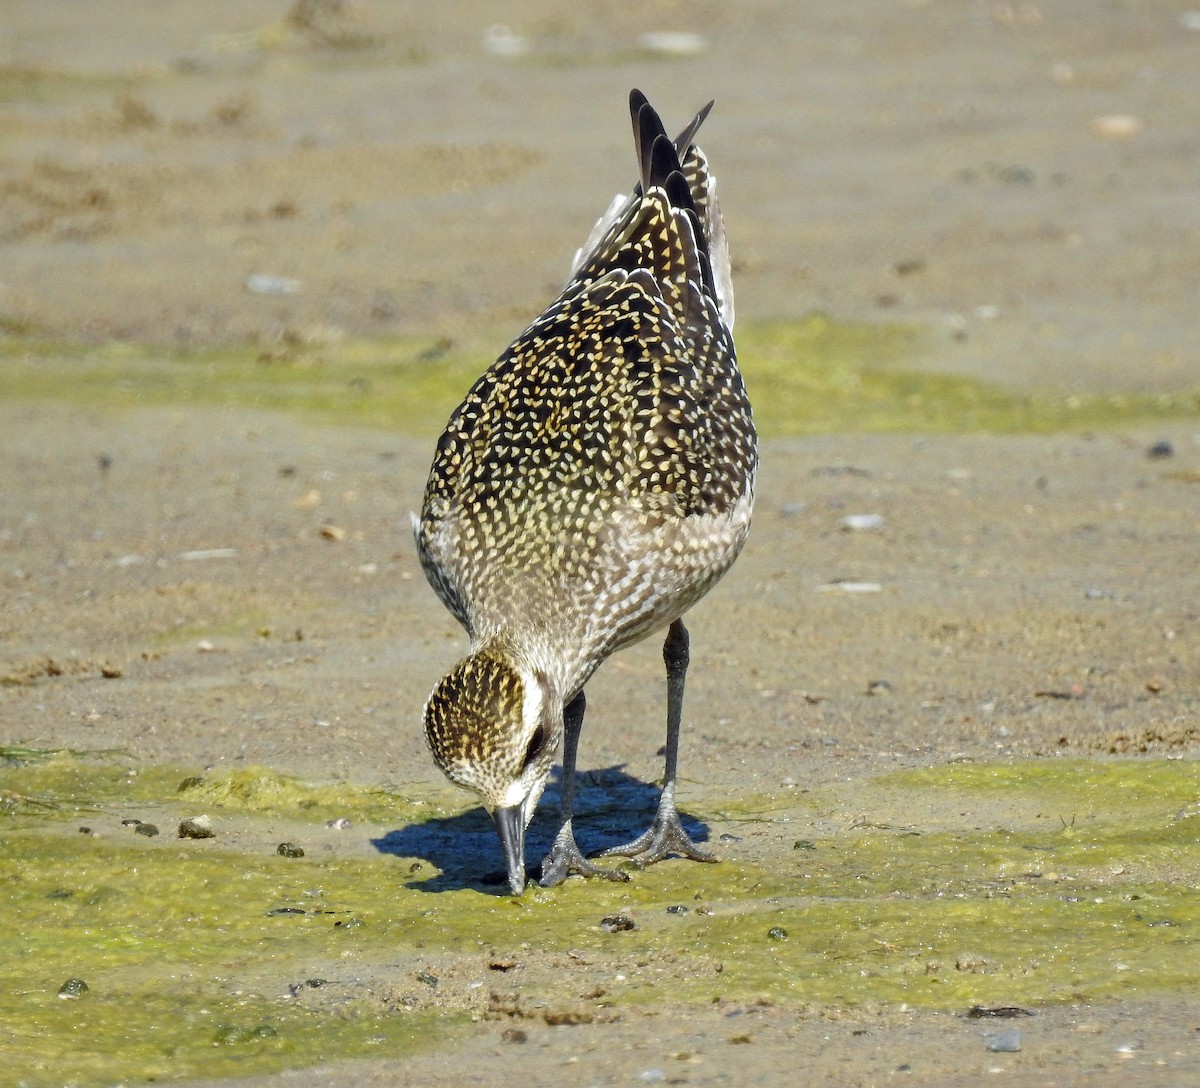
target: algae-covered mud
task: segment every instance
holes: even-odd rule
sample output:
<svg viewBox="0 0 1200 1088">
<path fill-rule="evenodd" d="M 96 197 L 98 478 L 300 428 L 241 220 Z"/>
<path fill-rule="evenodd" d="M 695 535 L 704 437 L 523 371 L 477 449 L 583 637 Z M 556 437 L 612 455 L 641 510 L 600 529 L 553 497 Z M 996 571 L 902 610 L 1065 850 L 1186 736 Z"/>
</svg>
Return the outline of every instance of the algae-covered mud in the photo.
<svg viewBox="0 0 1200 1088">
<path fill-rule="evenodd" d="M 407 339 L 282 345 L 275 349 L 239 345 L 188 352 L 124 345 L 95 347 L 24 338 L 0 339 L 0 396 L 114 407 L 184 404 L 285 410 L 323 422 L 396 429 L 433 436 L 466 389 L 515 328 L 461 341 Z M 747 383 L 768 393 L 756 403 L 756 424 L 766 437 L 845 431 L 957 433 L 967 432 L 1040 433 L 1188 419 L 1200 416 L 1200 381 L 1183 391 L 1167 393 L 1072 393 L 1014 389 L 997 382 L 909 369 L 929 340 L 928 329 L 900 324 L 839 322 L 817 313 L 799 320 L 747 323 L 739 329 L 738 346 Z"/>
<path fill-rule="evenodd" d="M 669 993 L 675 1006 L 763 1001 L 780 1008 L 904 1006 L 964 1012 L 975 1006 L 1038 1009 L 1054 1003 L 1195 996 L 1200 910 L 1200 775 L 1194 762 L 1065 761 L 943 765 L 855 783 L 884 812 L 902 808 L 908 824 L 854 822 L 817 833 L 818 816 L 846 803 L 841 787 L 726 801 L 717 812 L 695 811 L 705 826 L 724 828 L 721 865 L 663 864 L 620 885 L 579 881 L 512 900 L 461 870 L 476 859 L 435 847 L 437 821 L 470 819 L 439 793 L 413 799 L 378 789 L 320 786 L 254 769 L 216 776 L 188 775 L 180 768 L 142 767 L 122 756 L 8 751 L 1 775 L 0 876 L 7 924 L 1 940 L 0 1019 L 9 1078 L 22 1085 L 97 1084 L 253 1073 L 367 1054 L 417 1052 L 481 1020 L 511 1016 L 522 1002 L 533 1002 L 551 1024 L 619 1018 Z M 743 847 L 745 831 L 766 818 L 807 834 L 771 860 Z M 202 808 L 215 833 L 208 839 L 182 838 L 176 827 Z M 303 856 L 282 857 L 274 842 L 284 834 Z M 83 992 L 63 992 L 67 980 L 83 980 Z"/>
</svg>

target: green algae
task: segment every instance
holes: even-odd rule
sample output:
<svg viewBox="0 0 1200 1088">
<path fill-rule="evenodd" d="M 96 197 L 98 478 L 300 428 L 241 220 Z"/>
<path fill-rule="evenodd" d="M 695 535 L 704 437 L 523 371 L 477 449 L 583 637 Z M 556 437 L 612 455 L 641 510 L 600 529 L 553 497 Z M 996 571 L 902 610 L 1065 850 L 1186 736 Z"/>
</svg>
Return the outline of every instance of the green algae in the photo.
<svg viewBox="0 0 1200 1088">
<path fill-rule="evenodd" d="M 3 64 L 0 68 L 0 103 L 30 102 L 42 104 L 57 103 L 97 92 L 111 92 L 127 86 L 132 82 L 128 77 L 98 73 L 88 73 L 53 69 L 37 65 Z"/>
<path fill-rule="evenodd" d="M 284 411 L 320 422 L 402 430 L 417 434 L 434 434 L 486 363 L 480 350 L 415 339 L 358 341 L 319 346 L 286 346 L 277 350 L 235 346 L 190 352 L 160 350 L 136 344 L 112 343 L 97 347 L 66 345 L 32 339 L 0 340 L 0 396 L 111 408 L 190 406 L 235 407 Z"/>
<path fill-rule="evenodd" d="M 849 432 L 992 433 L 1048 433 L 1096 428 L 1174 418 L 1191 418 L 1200 413 L 1200 390 L 1161 395 L 1103 394 L 1064 395 L 1041 390 L 1019 390 L 970 377 L 913 370 L 905 365 L 921 351 L 926 333 L 921 327 L 899 323 L 842 322 L 816 312 L 800 320 L 745 323 L 738 328 L 738 352 L 761 432 L 767 436 Z"/>
<path fill-rule="evenodd" d="M 406 799 L 393 790 L 345 784 L 313 784 L 260 767 L 247 767 L 221 774 L 185 777 L 180 783 L 177 794 L 185 800 L 241 812 L 321 821 L 338 817 L 378 823 L 391 820 L 409 823 L 445 815 L 445 806 L 430 798 Z"/>
<path fill-rule="evenodd" d="M 341 817 L 370 822 L 398 821 L 409 822 L 443 816 L 463 808 L 438 796 L 407 798 L 394 789 L 346 784 L 313 784 L 257 766 L 197 775 L 173 766 L 145 765 L 121 753 L 0 747 L 0 785 L 66 815 L 87 811 L 116 810 L 174 800 L 189 807 L 210 806 L 227 812 L 321 821 Z"/>
<path fill-rule="evenodd" d="M 463 394 L 504 343 L 503 333 L 490 340 L 478 334 L 469 343 L 413 337 L 341 341 L 325 344 L 291 342 L 268 348 L 232 345 L 186 352 L 126 343 L 87 346 L 16 335 L 0 340 L 0 396 L 113 408 L 193 405 L 231 406 L 284 411 L 324 422 L 401 430 L 419 436 L 435 435 Z M 748 322 L 739 327 L 739 353 L 762 433 L 769 436 L 843 432 L 1040 433 L 1109 427 L 1200 416 L 1200 391 L 1153 395 L 1067 395 L 1013 389 L 967 377 L 921 372 L 904 366 L 922 347 L 923 330 L 907 325 L 839 322 L 818 314 L 796 321 Z"/>
<path fill-rule="evenodd" d="M 205 640 L 212 641 L 231 639 L 245 640 L 265 637 L 262 632 L 270 630 L 267 613 L 243 614 L 222 623 L 190 624 L 180 624 L 153 636 L 148 641 L 149 646 L 160 649 L 192 644 Z"/>
<path fill-rule="evenodd" d="M 123 759 L 87 759 L 64 753 L 0 766 L 0 787 L 54 800 L 57 808 L 0 817 L 0 1026 L 16 1081 L 32 1085 L 246 1074 L 342 1057 L 433 1046 L 481 1011 L 470 994 L 486 992 L 490 949 L 522 949 L 530 962 L 503 983 L 536 1003 L 595 993 L 594 1003 L 618 1011 L 661 999 L 665 983 L 674 1002 L 769 1001 L 788 1006 L 906 1005 L 932 1009 L 1197 994 L 1195 962 L 1200 932 L 1200 839 L 1197 835 L 1198 765 L 1183 761 L 1028 761 L 1010 764 L 961 764 L 895 773 L 794 798 L 721 798 L 721 820 L 778 818 L 806 828 L 808 849 L 792 850 L 790 837 L 744 856 L 730 843 L 720 866 L 668 863 L 633 874 L 629 884 L 572 880 L 557 889 L 531 888 L 519 899 L 473 883 L 481 858 L 447 845 L 446 820 L 466 839 L 489 828 L 435 789 L 312 784 L 257 768 L 182 778 L 179 768 L 135 768 Z M 405 827 L 405 851 L 328 849 L 290 860 L 273 853 L 274 821 L 286 817 L 313 839 L 330 812 L 355 815 L 354 841 L 387 842 L 387 828 Z M 146 839 L 119 825 L 132 806 L 163 824 L 200 802 L 215 815 L 216 840 Z M 437 1005 L 398 1002 L 396 984 L 430 961 L 472 972 L 481 991 L 446 982 Z M 849 810 L 867 798 L 882 812 L 900 806 L 912 825 L 812 824 L 815 810 Z M 304 980 L 324 974 L 338 995 L 324 1004 L 304 1001 Z M 57 992 L 69 977 L 85 980 L 88 992 L 67 1002 Z M 633 919 L 634 929 L 614 932 L 601 921 L 616 914 Z M 94 834 L 79 835 L 74 817 L 82 810 Z M 221 816 L 234 817 L 241 834 L 226 835 Z M 557 955 L 553 970 L 538 970 L 538 958 Z"/>
<path fill-rule="evenodd" d="M 956 791 L 1026 793 L 1055 798 L 1059 809 L 1082 804 L 1098 807 L 1111 814 L 1183 804 L 1200 798 L 1200 765 L 1189 761 L 1095 761 L 1076 759 L 1055 759 L 1037 762 L 997 763 L 959 762 L 940 767 L 896 772 L 877 780 L 880 787 L 944 788 Z"/>
</svg>

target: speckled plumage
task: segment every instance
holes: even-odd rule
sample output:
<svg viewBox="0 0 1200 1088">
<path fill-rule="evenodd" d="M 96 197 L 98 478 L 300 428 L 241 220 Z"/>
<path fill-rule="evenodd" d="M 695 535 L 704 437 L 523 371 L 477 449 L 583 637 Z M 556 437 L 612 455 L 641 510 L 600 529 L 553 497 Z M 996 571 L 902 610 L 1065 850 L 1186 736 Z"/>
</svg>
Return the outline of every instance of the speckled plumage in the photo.
<svg viewBox="0 0 1200 1088">
<path fill-rule="evenodd" d="M 473 652 L 436 687 L 426 711 L 426 734 L 435 757 L 452 779 L 479 791 L 489 809 L 511 805 L 519 792 L 513 781 L 529 771 L 523 818 L 527 823 L 563 733 L 562 713 L 606 656 L 675 621 L 709 590 L 735 560 L 748 530 L 757 460 L 755 430 L 733 347 L 729 261 L 713 182 L 693 136 L 708 108 L 672 143 L 644 97 L 634 91 L 631 103 L 641 176 L 633 196 L 615 200 L 578 255 L 565 290 L 474 384 L 440 438 L 415 531 L 421 562 L 433 588 L 470 634 Z"/>
</svg>

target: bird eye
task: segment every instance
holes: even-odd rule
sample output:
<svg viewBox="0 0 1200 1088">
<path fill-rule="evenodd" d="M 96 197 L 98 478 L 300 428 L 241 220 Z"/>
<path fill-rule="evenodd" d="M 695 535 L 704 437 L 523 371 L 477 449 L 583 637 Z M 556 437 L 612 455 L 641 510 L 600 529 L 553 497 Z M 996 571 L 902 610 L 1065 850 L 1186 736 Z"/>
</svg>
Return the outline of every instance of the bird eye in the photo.
<svg viewBox="0 0 1200 1088">
<path fill-rule="evenodd" d="M 545 739 L 545 733 L 544 726 L 539 725 L 535 731 L 530 741 L 526 751 L 522 767 L 523 770 L 527 769 L 536 759 Z"/>
</svg>

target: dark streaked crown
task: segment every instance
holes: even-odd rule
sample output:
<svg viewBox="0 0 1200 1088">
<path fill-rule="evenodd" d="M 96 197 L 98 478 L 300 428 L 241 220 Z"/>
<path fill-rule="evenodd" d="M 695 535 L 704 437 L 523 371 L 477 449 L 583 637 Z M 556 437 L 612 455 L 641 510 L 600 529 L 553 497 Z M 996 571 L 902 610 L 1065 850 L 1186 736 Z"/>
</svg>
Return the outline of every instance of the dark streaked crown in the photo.
<svg viewBox="0 0 1200 1088">
<path fill-rule="evenodd" d="M 486 795 L 490 789 L 500 792 L 521 770 L 523 751 L 515 742 L 523 727 L 524 683 L 514 667 L 500 656 L 482 652 L 460 661 L 439 683 L 429 698 L 425 712 L 426 739 L 437 762 L 452 780 Z"/>
</svg>

